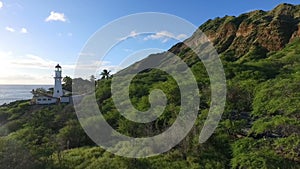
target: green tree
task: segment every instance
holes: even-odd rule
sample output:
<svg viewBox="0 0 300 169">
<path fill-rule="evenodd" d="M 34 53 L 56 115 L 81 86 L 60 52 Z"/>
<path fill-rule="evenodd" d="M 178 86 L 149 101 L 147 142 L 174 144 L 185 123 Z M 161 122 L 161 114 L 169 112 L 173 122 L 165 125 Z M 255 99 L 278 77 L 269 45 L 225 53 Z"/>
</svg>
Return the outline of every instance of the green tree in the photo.
<svg viewBox="0 0 300 169">
<path fill-rule="evenodd" d="M 72 91 L 72 81 L 71 77 L 67 76 L 63 78 L 63 83 L 64 81 L 63 88 L 64 89 L 68 91 Z"/>
<path fill-rule="evenodd" d="M 0 168 L 11 169 L 19 169 L 30 168 L 35 169 L 33 168 L 38 168 L 38 162 L 32 156 L 29 151 L 18 142 L 14 140 L 6 138 L 0 138 Z"/>
<path fill-rule="evenodd" d="M 68 149 L 77 147 L 81 146 L 85 139 L 86 141 L 87 139 L 85 133 L 77 120 L 69 120 L 63 128 L 59 130 L 59 132 L 57 136 L 58 143 L 59 143 L 62 149 Z"/>
</svg>

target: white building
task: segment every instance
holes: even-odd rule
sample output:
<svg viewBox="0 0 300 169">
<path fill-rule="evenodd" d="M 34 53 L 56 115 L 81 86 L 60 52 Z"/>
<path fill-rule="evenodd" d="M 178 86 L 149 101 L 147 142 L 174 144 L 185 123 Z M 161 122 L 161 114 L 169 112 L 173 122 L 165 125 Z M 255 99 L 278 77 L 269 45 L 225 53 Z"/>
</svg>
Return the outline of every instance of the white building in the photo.
<svg viewBox="0 0 300 169">
<path fill-rule="evenodd" d="M 37 92 L 33 93 L 34 95 L 32 101 L 33 104 L 45 105 L 49 104 L 64 103 L 69 103 L 70 101 L 70 97 L 68 96 L 64 96 L 64 92 L 62 88 L 62 81 L 61 83 L 62 77 L 62 69 L 60 65 L 58 63 L 55 67 L 54 86 L 52 95 L 50 95 L 47 93 L 41 93 Z"/>
<path fill-rule="evenodd" d="M 51 96 L 43 95 L 45 96 L 39 96 L 35 98 L 35 104 L 54 104 L 58 102 L 58 99 Z"/>
</svg>

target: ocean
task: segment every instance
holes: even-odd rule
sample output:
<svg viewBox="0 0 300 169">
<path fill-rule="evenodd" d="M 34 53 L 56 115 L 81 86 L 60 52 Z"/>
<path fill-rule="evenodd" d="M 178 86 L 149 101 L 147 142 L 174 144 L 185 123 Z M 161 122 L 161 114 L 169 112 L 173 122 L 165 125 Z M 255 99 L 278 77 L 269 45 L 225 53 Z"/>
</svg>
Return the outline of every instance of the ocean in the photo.
<svg viewBox="0 0 300 169">
<path fill-rule="evenodd" d="M 32 89 L 41 88 L 47 89 L 53 87 L 53 85 L 0 85 L 0 105 L 2 105 L 5 103 L 9 103 L 14 101 L 21 100 L 31 99 L 33 95 L 31 93 Z"/>
</svg>

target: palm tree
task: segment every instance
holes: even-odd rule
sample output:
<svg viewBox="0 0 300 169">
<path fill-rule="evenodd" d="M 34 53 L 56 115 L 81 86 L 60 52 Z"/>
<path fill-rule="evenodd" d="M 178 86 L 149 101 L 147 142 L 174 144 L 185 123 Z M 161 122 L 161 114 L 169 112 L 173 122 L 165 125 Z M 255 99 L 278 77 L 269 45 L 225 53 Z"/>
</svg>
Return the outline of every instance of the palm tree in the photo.
<svg viewBox="0 0 300 169">
<path fill-rule="evenodd" d="M 101 79 L 108 79 L 110 76 L 110 72 L 112 72 L 105 69 L 99 74 L 101 75 Z"/>
</svg>

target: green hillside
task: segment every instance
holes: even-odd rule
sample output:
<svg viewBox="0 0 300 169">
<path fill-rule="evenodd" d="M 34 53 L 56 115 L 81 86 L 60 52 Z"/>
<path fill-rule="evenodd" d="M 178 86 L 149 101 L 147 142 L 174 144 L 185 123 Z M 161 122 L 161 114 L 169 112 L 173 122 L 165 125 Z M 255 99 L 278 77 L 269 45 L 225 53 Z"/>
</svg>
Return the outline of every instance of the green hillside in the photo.
<svg viewBox="0 0 300 169">
<path fill-rule="evenodd" d="M 114 168 L 154 168 L 186 169 L 211 168 L 215 169 L 234 168 L 296 169 L 300 167 L 300 28 L 300 7 L 287 4 L 283 4 L 270 11 L 253 11 L 236 17 L 230 16 L 209 20 L 199 27 L 208 37 L 215 46 L 221 58 L 225 71 L 227 83 L 227 98 L 225 110 L 217 129 L 207 142 L 199 145 L 198 140 L 200 132 L 208 113 L 210 102 L 210 82 L 204 66 L 191 49 L 181 43 L 174 45 L 169 51 L 181 57 L 188 65 L 196 77 L 199 90 L 200 106 L 198 117 L 194 126 L 190 132 L 180 144 L 164 154 L 150 158 L 134 159 L 116 156 L 95 145 L 84 132 L 77 119 L 75 111 L 72 105 L 52 105 L 46 106 L 30 105 L 28 101 L 19 101 L 0 107 L 0 168 L 46 168 L 69 169 L 101 168 L 105 169 Z M 161 89 L 165 93 L 168 100 L 166 108 L 161 116 L 153 122 L 141 124 L 126 120 L 117 110 L 112 100 L 110 90 L 111 78 L 96 81 L 96 96 L 98 105 L 105 118 L 114 129 L 128 136 L 139 137 L 156 135 L 164 131 L 173 124 L 180 109 L 180 93 L 175 81 L 169 74 L 157 69 L 148 69 L 138 74 L 132 81 L 129 89 L 131 101 L 135 108 L 141 111 L 147 110 L 150 106 L 148 96 L 152 89 Z M 153 55 L 123 70 L 129 72 L 136 69 L 150 58 L 159 55 L 166 55 L 162 53 Z M 200 32 L 196 31 L 186 42 L 197 47 Z M 89 99 L 84 97 L 83 102 Z"/>
</svg>

